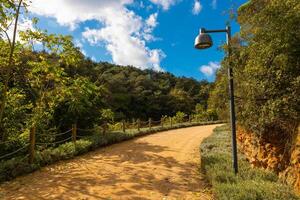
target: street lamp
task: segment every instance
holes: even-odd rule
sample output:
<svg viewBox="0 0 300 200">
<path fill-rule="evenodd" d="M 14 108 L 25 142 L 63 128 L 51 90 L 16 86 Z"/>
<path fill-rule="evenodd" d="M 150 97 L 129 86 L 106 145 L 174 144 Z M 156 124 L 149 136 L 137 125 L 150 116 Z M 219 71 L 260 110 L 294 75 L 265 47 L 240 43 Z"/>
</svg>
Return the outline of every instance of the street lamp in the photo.
<svg viewBox="0 0 300 200">
<path fill-rule="evenodd" d="M 232 69 L 229 61 L 228 73 L 229 83 L 230 103 L 230 115 L 231 121 L 232 141 L 232 146 L 233 166 L 235 174 L 239 173 L 238 172 L 237 150 L 236 133 L 236 125 L 235 121 L 236 121 L 235 117 L 234 96 L 233 75 Z M 207 30 L 203 28 L 201 28 L 198 36 L 196 37 L 195 42 L 195 48 L 198 49 L 205 49 L 210 48 L 213 44 L 213 43 L 211 36 L 207 33 L 222 33 L 220 32 L 226 33 L 227 36 L 228 54 L 229 59 L 231 55 L 231 49 L 230 45 L 231 37 L 231 27 L 227 25 L 226 29 L 216 30 Z"/>
</svg>

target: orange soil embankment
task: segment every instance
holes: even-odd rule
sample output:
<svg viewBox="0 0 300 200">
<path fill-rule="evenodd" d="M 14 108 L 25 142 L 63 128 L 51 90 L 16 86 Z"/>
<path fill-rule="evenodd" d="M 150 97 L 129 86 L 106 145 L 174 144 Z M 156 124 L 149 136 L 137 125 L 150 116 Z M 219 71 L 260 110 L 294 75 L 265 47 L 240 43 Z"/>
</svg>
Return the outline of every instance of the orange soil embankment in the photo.
<svg viewBox="0 0 300 200">
<path fill-rule="evenodd" d="M 211 195 L 205 182 L 198 169 L 200 160 L 199 151 L 199 145 L 203 139 L 211 134 L 213 129 L 218 125 L 208 125 L 167 131 L 139 138 L 97 150 L 71 160 L 62 162 L 43 168 L 39 171 L 33 173 L 16 179 L 10 182 L 0 185 L 0 198 L 9 199 L 30 199 L 34 200 L 57 199 L 78 199 L 82 200 L 91 199 L 138 199 L 142 200 L 159 199 L 211 199 Z"/>
<path fill-rule="evenodd" d="M 290 152 L 285 151 L 286 147 L 275 142 L 268 142 L 259 140 L 254 134 L 250 133 L 239 127 L 238 130 L 238 140 L 242 151 L 246 156 L 253 167 L 261 167 L 276 172 L 282 180 L 294 187 L 296 192 L 300 194 L 300 126 L 298 129 L 298 134 L 293 143 Z"/>
</svg>

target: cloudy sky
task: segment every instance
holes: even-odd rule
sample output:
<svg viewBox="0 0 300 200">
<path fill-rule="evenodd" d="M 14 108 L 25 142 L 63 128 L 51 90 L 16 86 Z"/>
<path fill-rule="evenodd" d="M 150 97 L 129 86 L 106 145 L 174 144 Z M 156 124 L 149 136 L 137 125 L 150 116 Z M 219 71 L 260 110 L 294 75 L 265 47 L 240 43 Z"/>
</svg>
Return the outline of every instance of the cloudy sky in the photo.
<svg viewBox="0 0 300 200">
<path fill-rule="evenodd" d="M 29 10 L 31 15 L 40 18 L 38 26 L 43 29 L 47 29 L 51 33 L 69 34 L 73 36 L 76 44 L 86 56 L 96 61 L 106 61 L 122 65 L 132 65 L 142 69 L 149 68 L 160 71 L 168 71 L 178 76 L 192 77 L 198 79 L 206 79 L 210 81 L 214 80 L 215 71 L 219 68 L 219 63 L 222 59 L 223 53 L 217 49 L 225 40 L 225 34 L 217 34 L 213 36 L 215 44 L 213 48 L 202 51 L 198 51 L 193 48 L 194 39 L 198 32 L 200 27 L 205 27 L 208 29 L 224 28 L 229 18 L 227 12 L 232 6 L 236 8 L 247 0 L 225 0 L 50 0 L 32 0 Z M 231 22 L 234 32 L 239 31 L 239 26 L 235 23 Z"/>
</svg>

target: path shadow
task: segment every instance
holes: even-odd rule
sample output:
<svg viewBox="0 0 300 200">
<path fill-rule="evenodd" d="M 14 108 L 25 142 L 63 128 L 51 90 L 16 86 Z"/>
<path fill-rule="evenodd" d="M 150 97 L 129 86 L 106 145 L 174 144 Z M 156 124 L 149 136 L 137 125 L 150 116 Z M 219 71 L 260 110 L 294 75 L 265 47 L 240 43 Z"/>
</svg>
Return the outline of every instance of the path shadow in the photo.
<svg viewBox="0 0 300 200">
<path fill-rule="evenodd" d="M 83 199 L 116 199 L 112 197 L 121 197 L 117 199 L 132 199 L 147 200 L 153 198 L 145 196 L 141 197 L 139 192 L 141 191 L 158 193 L 164 196 L 168 196 L 171 192 L 175 193 L 185 191 L 193 191 L 207 186 L 197 177 L 191 178 L 190 173 L 198 169 L 193 162 L 179 162 L 174 157 L 166 155 L 172 154 L 172 150 L 165 146 L 155 145 L 135 139 L 136 140 L 129 141 L 98 150 L 68 161 L 61 162 L 55 165 L 50 166 L 32 174 L 19 178 L 12 182 L 3 185 L 5 199 L 37 199 L 41 200 L 52 199 L 81 199 L 75 197 L 82 196 Z M 163 174 L 156 174 L 161 171 L 163 171 Z"/>
</svg>

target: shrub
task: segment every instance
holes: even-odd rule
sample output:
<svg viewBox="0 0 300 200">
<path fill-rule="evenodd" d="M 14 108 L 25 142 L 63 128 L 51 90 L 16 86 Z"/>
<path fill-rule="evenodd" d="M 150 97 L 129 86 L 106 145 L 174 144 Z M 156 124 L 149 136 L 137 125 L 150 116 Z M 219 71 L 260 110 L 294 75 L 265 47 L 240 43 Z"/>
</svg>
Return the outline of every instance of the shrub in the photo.
<svg viewBox="0 0 300 200">
<path fill-rule="evenodd" d="M 176 123 L 180 123 L 184 122 L 184 118 L 186 117 L 186 114 L 182 112 L 178 111 L 180 112 L 177 112 L 175 116 L 173 118 L 173 122 Z"/>
<path fill-rule="evenodd" d="M 120 122 L 116 122 L 118 123 L 112 123 L 114 124 L 109 123 L 108 126 L 109 130 L 114 131 L 118 131 L 122 130 L 122 123 Z"/>
</svg>

